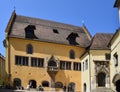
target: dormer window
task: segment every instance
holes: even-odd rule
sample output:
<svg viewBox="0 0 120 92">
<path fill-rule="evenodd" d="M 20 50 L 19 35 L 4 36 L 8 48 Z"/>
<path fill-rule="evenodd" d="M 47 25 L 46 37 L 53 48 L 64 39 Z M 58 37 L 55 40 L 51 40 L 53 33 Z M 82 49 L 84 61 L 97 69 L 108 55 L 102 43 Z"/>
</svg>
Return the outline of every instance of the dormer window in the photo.
<svg viewBox="0 0 120 92">
<path fill-rule="evenodd" d="M 34 31 L 35 29 L 36 31 L 36 29 L 35 25 L 28 25 L 25 29 L 25 36 L 26 38 L 35 39 L 39 39 L 35 36 Z"/>
<path fill-rule="evenodd" d="M 73 33 L 73 31 L 70 35 L 69 34 L 67 38 L 66 38 L 69 42 L 70 45 L 79 45 L 76 41 L 76 37 L 80 37 L 79 36 L 77 33 Z"/>
<path fill-rule="evenodd" d="M 53 32 L 57 34 L 59 33 L 57 29 L 53 29 Z"/>
</svg>

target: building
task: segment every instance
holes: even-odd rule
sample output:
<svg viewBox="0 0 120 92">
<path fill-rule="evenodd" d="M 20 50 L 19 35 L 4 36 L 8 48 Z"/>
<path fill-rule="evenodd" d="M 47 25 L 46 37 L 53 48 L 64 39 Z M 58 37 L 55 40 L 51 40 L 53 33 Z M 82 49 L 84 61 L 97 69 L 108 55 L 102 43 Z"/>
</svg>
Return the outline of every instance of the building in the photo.
<svg viewBox="0 0 120 92">
<path fill-rule="evenodd" d="M 111 70 L 111 74 L 110 72 L 111 77 L 110 81 L 111 79 L 111 87 L 113 90 L 117 90 L 119 92 L 120 90 L 120 61 L 119 63 L 120 55 L 120 50 L 119 52 L 120 46 L 120 42 L 119 44 L 120 38 L 120 29 L 118 29 L 112 38 L 109 44 L 109 45 L 111 48 L 111 68 L 110 66 Z"/>
<path fill-rule="evenodd" d="M 81 61 L 80 57 L 85 53 L 86 49 L 90 44 L 91 39 L 91 35 L 90 34 L 84 25 L 80 27 L 75 26 L 61 23 L 45 20 L 34 18 L 18 15 L 14 11 L 7 26 L 6 31 L 5 48 L 6 46 L 6 71 L 8 75 L 8 82 L 12 87 L 23 86 L 25 89 L 28 84 L 29 84 L 31 88 L 36 88 L 40 85 L 42 85 L 43 86 L 45 90 L 61 90 L 64 86 L 69 92 L 74 91 L 82 91 L 81 86 L 82 88 L 81 82 L 82 78 L 81 77 Z"/>
<path fill-rule="evenodd" d="M 119 63 L 120 55 L 120 28 L 118 28 L 116 32 L 113 34 L 108 34 L 103 33 L 101 34 L 97 34 L 93 37 L 91 41 L 91 45 L 87 48 L 85 53 L 81 56 L 82 76 L 82 92 L 104 92 L 102 91 L 111 92 L 120 92 L 120 61 Z M 118 8 L 119 16 L 119 24 L 120 22 L 120 0 L 116 0 L 114 6 Z"/>
<path fill-rule="evenodd" d="M 104 91 L 108 92 L 112 92 L 116 91 L 120 92 L 120 61 L 119 63 L 120 55 L 120 50 L 119 52 L 120 44 L 120 28 L 118 28 L 115 34 L 107 33 L 96 33 L 94 37 L 92 38 L 89 32 L 85 26 L 80 27 L 62 23 L 34 18 L 18 15 L 14 11 L 12 14 L 6 29 L 5 31 L 6 35 L 6 38 L 4 42 L 4 45 L 6 49 L 6 64 L 7 80 L 10 85 L 16 88 L 18 86 L 23 86 L 25 89 L 29 83 L 30 88 L 36 88 L 40 85 L 44 87 L 44 90 L 51 90 L 51 91 L 55 90 L 59 91 L 65 89 L 69 92 L 77 92 L 75 91 L 84 92 L 102 92 Z M 119 14 L 119 19 L 120 17 L 120 0 L 116 0 L 114 6 L 118 8 Z"/>
<path fill-rule="evenodd" d="M 0 86 L 5 84 L 6 80 L 6 76 L 5 67 L 5 57 L 4 56 L 0 54 Z"/>
<path fill-rule="evenodd" d="M 111 78 L 110 76 L 111 89 L 115 91 L 116 90 L 118 92 L 120 91 L 120 64 L 119 59 L 120 61 L 120 50 L 119 52 L 120 48 L 120 28 L 119 28 L 118 28 L 110 41 L 108 46 L 110 47 L 111 51 L 111 68 L 110 66 L 111 73 L 110 71 Z M 119 25 L 120 23 L 120 0 L 116 0 L 114 6 L 116 8 L 118 8 L 119 20 Z M 120 25 L 118 26 L 120 27 Z"/>
<path fill-rule="evenodd" d="M 103 92 L 105 90 L 108 92 L 113 92 L 110 89 L 110 48 L 107 47 L 109 46 L 107 46 L 113 35 L 114 34 L 106 33 L 97 33 L 92 39 L 91 44 L 84 54 L 82 55 L 81 59 L 82 59 L 81 63 L 82 69 L 82 92 Z"/>
</svg>

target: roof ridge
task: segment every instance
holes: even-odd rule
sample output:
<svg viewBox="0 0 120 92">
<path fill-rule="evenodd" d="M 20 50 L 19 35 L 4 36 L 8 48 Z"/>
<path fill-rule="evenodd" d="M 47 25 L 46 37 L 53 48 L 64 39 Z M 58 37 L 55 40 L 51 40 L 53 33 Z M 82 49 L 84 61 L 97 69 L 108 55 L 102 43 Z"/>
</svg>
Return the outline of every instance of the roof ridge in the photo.
<svg viewBox="0 0 120 92">
<path fill-rule="evenodd" d="M 81 28 L 82 27 L 78 26 L 71 24 L 61 22 L 53 20 L 45 19 L 40 19 L 42 18 L 28 16 L 20 15 L 16 14 L 16 16 L 24 17 L 32 19 L 39 20 L 47 22 L 60 24 L 69 26 Z"/>
</svg>

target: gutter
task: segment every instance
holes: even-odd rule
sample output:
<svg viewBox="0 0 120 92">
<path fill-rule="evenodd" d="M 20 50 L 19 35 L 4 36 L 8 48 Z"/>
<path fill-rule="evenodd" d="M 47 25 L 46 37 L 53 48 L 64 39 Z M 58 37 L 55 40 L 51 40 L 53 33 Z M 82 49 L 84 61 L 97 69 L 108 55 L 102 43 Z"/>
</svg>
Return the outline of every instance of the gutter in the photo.
<svg viewBox="0 0 120 92">
<path fill-rule="evenodd" d="M 90 52 L 88 50 L 89 58 L 89 72 L 90 78 L 89 76 L 90 84 L 90 92 L 92 92 L 91 89 L 91 69 L 90 58 Z"/>
</svg>

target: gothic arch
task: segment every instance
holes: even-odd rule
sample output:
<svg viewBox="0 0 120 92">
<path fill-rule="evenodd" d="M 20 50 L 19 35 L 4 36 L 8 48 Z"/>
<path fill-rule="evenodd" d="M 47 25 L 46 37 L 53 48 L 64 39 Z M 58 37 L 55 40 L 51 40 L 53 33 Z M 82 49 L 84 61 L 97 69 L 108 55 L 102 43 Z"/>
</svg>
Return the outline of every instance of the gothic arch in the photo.
<svg viewBox="0 0 120 92">
<path fill-rule="evenodd" d="M 102 72 L 98 73 L 97 77 L 98 87 L 105 87 L 106 83 L 106 73 Z"/>
<path fill-rule="evenodd" d="M 48 66 L 51 66 L 58 67 L 58 63 L 59 63 L 57 59 L 56 59 L 54 55 L 52 55 L 48 62 Z"/>
</svg>

